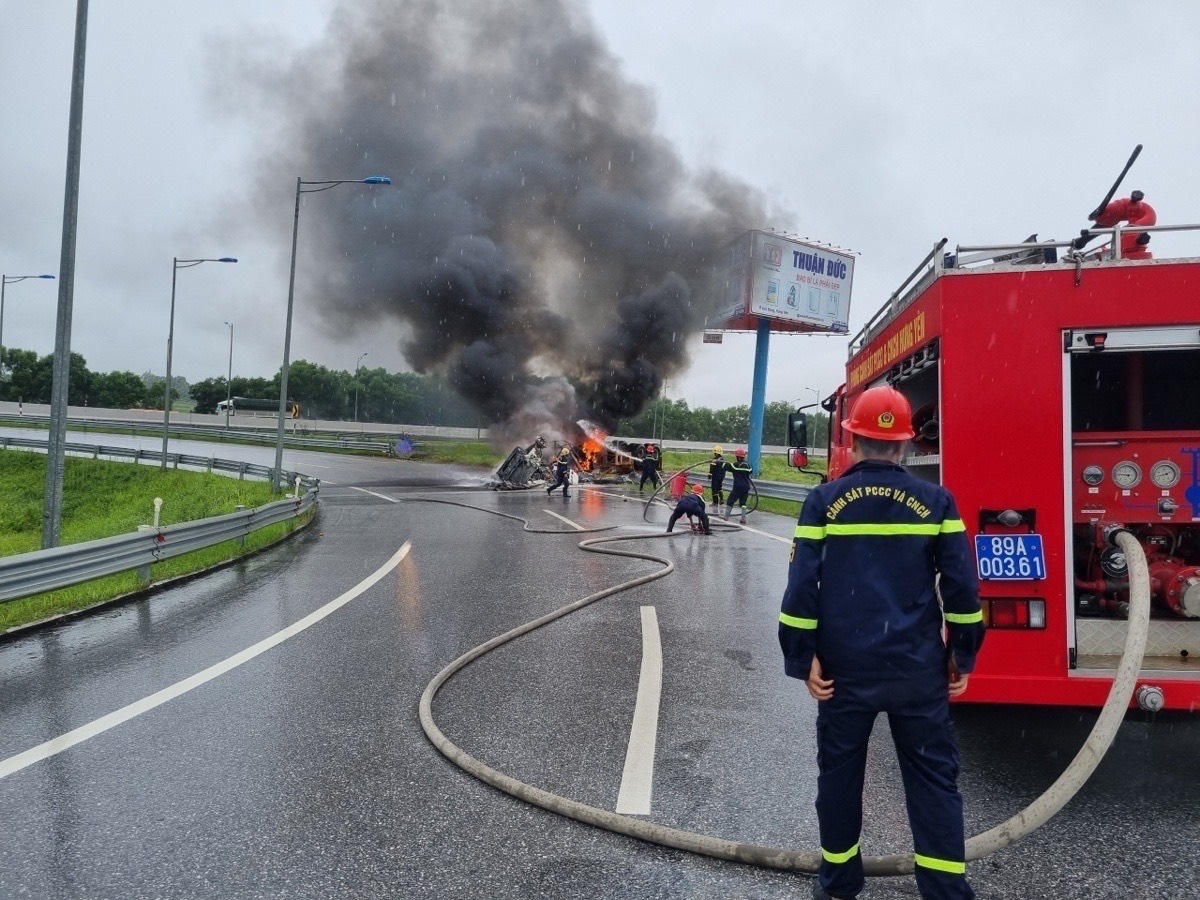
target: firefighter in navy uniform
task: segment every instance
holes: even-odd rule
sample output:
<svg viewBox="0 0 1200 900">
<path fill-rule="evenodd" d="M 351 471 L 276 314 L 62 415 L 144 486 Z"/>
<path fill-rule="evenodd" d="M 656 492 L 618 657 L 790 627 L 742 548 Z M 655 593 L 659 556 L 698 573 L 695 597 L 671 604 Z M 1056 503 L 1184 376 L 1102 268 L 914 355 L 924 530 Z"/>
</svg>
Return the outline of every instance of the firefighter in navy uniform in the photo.
<svg viewBox="0 0 1200 900">
<path fill-rule="evenodd" d="M 666 531 L 669 533 L 673 531 L 674 526 L 680 517 L 687 515 L 690 519 L 694 516 L 699 519 L 702 527 L 702 533 L 711 536 L 710 521 L 705 509 L 705 503 L 703 499 L 703 486 L 699 484 L 694 484 L 691 493 L 680 498 L 671 514 Z"/>
<path fill-rule="evenodd" d="M 714 507 L 718 512 L 724 498 L 723 483 L 726 470 L 730 467 L 723 457 L 723 450 L 719 444 L 713 447 L 713 457 L 709 463 L 710 484 Z"/>
<path fill-rule="evenodd" d="M 746 451 L 740 447 L 735 450 L 735 460 L 732 464 L 726 463 L 727 468 L 732 474 L 732 488 L 728 496 L 727 505 L 723 518 L 728 520 L 735 505 L 740 505 L 740 524 L 746 525 L 746 504 L 749 494 L 752 469 L 746 459 Z"/>
<path fill-rule="evenodd" d="M 642 461 L 642 475 L 639 485 L 639 493 L 641 493 L 647 480 L 651 481 L 652 487 L 657 490 L 661 485 L 661 479 L 658 474 L 658 470 L 661 463 L 661 454 L 655 444 L 646 444 Z"/>
<path fill-rule="evenodd" d="M 572 463 L 571 449 L 565 445 L 559 450 L 559 455 L 554 465 L 555 482 L 547 490 L 547 497 L 551 495 L 553 491 L 561 485 L 564 499 L 569 497 L 568 489 L 569 485 L 569 474 Z"/>
<path fill-rule="evenodd" d="M 977 581 L 964 525 L 948 490 L 910 475 L 898 464 L 906 442 L 913 435 L 909 402 L 891 386 L 866 390 L 842 426 L 854 435 L 854 464 L 838 479 L 813 489 L 804 502 L 795 535 L 778 631 L 787 675 L 803 680 L 818 703 L 817 732 L 818 789 L 816 799 L 822 858 L 813 898 L 854 898 L 865 884 L 861 852 L 862 796 L 868 739 L 878 712 L 886 712 L 900 764 L 913 840 L 916 881 L 921 897 L 954 900 L 975 897 L 966 877 L 962 799 L 957 787 L 959 757 L 949 716 L 949 698 L 964 692 L 984 635 Z"/>
</svg>

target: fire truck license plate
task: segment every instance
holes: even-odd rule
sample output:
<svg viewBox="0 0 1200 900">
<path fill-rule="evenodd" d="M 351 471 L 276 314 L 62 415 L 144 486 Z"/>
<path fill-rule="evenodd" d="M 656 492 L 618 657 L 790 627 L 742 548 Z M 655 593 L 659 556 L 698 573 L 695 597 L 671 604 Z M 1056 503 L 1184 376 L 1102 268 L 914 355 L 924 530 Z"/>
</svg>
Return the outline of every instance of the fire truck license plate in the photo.
<svg viewBox="0 0 1200 900">
<path fill-rule="evenodd" d="M 1036 534 L 1016 535 L 977 535 L 975 539 L 978 573 L 980 580 L 1015 580 L 1042 579 L 1046 577 L 1046 566 L 1041 535 Z"/>
</svg>

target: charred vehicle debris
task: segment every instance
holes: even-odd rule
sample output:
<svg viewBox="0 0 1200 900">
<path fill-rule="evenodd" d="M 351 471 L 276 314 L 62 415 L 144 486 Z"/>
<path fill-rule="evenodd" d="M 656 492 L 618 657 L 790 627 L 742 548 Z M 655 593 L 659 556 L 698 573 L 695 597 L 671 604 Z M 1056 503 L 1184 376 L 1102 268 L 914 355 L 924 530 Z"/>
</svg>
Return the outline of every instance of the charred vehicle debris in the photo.
<svg viewBox="0 0 1200 900">
<path fill-rule="evenodd" d="M 580 432 L 576 441 L 549 441 L 539 434 L 530 445 L 515 447 L 493 474 L 491 485 L 495 490 L 521 490 L 543 485 L 552 480 L 552 469 L 562 447 L 568 447 L 580 484 L 615 484 L 634 480 L 641 471 L 641 464 L 646 452 L 646 444 L 616 440 L 599 433 Z"/>
</svg>

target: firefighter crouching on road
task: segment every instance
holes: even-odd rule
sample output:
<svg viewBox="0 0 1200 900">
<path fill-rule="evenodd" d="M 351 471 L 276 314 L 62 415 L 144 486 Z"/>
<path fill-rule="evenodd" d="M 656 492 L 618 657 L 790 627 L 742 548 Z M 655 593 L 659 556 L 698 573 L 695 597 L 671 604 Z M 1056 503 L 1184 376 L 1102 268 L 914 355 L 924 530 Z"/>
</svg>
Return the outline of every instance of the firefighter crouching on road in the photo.
<svg viewBox="0 0 1200 900">
<path fill-rule="evenodd" d="M 560 449 L 558 458 L 554 464 L 556 481 L 547 489 L 547 497 L 551 495 L 553 491 L 561 485 L 564 499 L 569 497 L 568 489 L 569 485 L 569 474 L 572 463 L 572 455 L 569 447 L 565 445 Z"/>
<path fill-rule="evenodd" d="M 746 451 L 740 447 L 735 450 L 735 462 L 725 464 L 732 474 L 732 488 L 729 494 L 726 509 L 723 518 L 728 520 L 735 505 L 740 505 L 741 516 L 739 524 L 746 525 L 746 504 L 749 494 L 752 469 L 746 459 Z"/>
<path fill-rule="evenodd" d="M 692 493 L 686 494 L 680 498 L 671 514 L 667 528 L 668 533 L 673 531 L 674 526 L 680 517 L 687 515 L 690 519 L 693 515 L 700 520 L 703 534 L 711 536 L 710 521 L 705 509 L 705 504 L 703 498 L 703 485 L 695 484 L 692 489 Z"/>
<path fill-rule="evenodd" d="M 822 857 L 814 898 L 853 898 L 865 885 L 861 849 L 862 797 L 868 740 L 877 713 L 886 712 L 900 764 L 913 839 L 916 882 L 922 897 L 956 900 L 975 897 L 966 877 L 962 799 L 957 787 L 959 757 L 949 716 L 949 698 L 964 692 L 984 635 L 977 581 L 964 525 L 948 490 L 910 476 L 899 464 L 905 443 L 913 434 L 908 401 L 891 386 L 866 390 L 842 426 L 854 435 L 854 465 L 838 479 L 813 489 L 804 503 L 796 530 L 778 630 L 787 675 L 804 680 L 817 701 L 818 815 Z M 943 641 L 943 609 L 950 645 Z"/>
<path fill-rule="evenodd" d="M 639 485 L 639 493 L 641 493 L 647 480 L 650 480 L 654 489 L 661 487 L 661 479 L 658 474 L 658 469 L 661 462 L 661 456 L 655 444 L 646 444 L 642 463 L 642 476 Z"/>
<path fill-rule="evenodd" d="M 722 447 L 718 445 L 713 447 L 713 457 L 709 464 L 710 484 L 714 507 L 718 512 L 724 498 L 723 483 L 725 473 L 729 465 L 724 459 Z"/>
</svg>

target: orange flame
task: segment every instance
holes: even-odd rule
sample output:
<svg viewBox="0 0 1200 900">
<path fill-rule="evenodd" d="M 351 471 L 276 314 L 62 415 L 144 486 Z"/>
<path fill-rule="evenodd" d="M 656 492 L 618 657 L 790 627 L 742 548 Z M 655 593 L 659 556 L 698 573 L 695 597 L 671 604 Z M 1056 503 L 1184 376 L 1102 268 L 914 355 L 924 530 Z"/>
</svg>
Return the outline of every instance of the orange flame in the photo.
<svg viewBox="0 0 1200 900">
<path fill-rule="evenodd" d="M 586 471 L 592 471 L 596 469 L 603 457 L 605 450 L 602 441 L 598 441 L 589 435 L 585 438 L 580 447 L 580 454 L 582 458 L 582 468 Z"/>
</svg>

